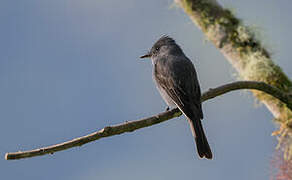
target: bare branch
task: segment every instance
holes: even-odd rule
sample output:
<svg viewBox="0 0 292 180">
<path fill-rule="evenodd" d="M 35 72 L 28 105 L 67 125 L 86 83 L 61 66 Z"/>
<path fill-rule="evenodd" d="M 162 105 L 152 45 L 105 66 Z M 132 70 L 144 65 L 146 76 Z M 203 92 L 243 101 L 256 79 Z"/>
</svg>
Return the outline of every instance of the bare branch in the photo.
<svg viewBox="0 0 292 180">
<path fill-rule="evenodd" d="M 177 108 L 166 112 L 161 113 L 157 115 L 139 120 L 134 121 L 130 121 L 120 124 L 106 127 L 100 130 L 82 137 L 76 138 L 72 140 L 58 144 L 28 151 L 23 151 L 8 153 L 6 153 L 5 158 L 7 160 L 12 160 L 26 158 L 48 154 L 52 154 L 56 152 L 68 149 L 73 147 L 80 146 L 87 143 L 106 137 L 112 136 L 120 134 L 127 132 L 131 132 L 138 129 L 154 125 L 168 120 L 177 117 L 178 117 L 182 114 Z M 291 95 L 289 95 L 276 88 L 262 82 L 246 81 L 240 81 L 228 84 L 212 89 L 210 89 L 202 95 L 202 102 L 215 97 L 226 93 L 232 91 L 242 89 L 253 89 L 262 91 L 280 100 L 284 103 L 292 110 L 292 99 Z"/>
<path fill-rule="evenodd" d="M 291 110 L 292 110 L 292 95 L 284 92 L 277 88 L 269 85 L 263 82 L 249 81 L 238 81 L 236 82 L 230 83 L 216 88 L 214 89 L 210 89 L 202 95 L 202 101 L 206 101 L 207 100 L 226 93 L 231 91 L 243 89 L 252 89 L 261 91 L 274 97 L 285 103 L 287 107 Z"/>
</svg>

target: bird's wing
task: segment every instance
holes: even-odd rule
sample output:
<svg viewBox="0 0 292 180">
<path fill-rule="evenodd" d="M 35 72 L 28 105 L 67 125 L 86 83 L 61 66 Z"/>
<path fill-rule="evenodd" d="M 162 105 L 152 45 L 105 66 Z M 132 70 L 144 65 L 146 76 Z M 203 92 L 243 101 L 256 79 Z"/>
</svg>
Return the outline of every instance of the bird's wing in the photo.
<svg viewBox="0 0 292 180">
<path fill-rule="evenodd" d="M 212 160 L 212 153 L 203 129 L 201 121 L 203 117 L 201 106 L 200 96 L 201 96 L 199 84 L 197 78 L 195 69 L 193 65 L 189 59 L 183 57 L 183 59 L 177 60 L 177 57 L 172 59 L 159 59 L 155 65 L 154 76 L 157 82 L 172 99 L 179 108 L 186 116 L 193 134 L 197 146 L 197 150 L 200 157 L 205 157 Z"/>
<path fill-rule="evenodd" d="M 202 120 L 203 116 L 200 99 L 201 95 L 200 88 L 197 78 L 195 69 L 193 65 L 189 59 L 183 59 L 185 60 L 173 61 L 160 61 L 155 64 L 155 68 L 154 75 L 155 79 L 157 82 L 173 100 L 178 107 L 188 116 L 193 116 L 195 112 L 196 114 Z"/>
</svg>

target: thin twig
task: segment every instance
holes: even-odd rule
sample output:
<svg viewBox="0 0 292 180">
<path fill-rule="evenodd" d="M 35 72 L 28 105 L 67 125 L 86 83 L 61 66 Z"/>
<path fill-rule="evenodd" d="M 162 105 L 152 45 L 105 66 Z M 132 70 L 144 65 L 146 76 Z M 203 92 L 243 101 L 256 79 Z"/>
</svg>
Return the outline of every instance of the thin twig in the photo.
<svg viewBox="0 0 292 180">
<path fill-rule="evenodd" d="M 52 154 L 56 152 L 68 149 L 74 147 L 79 146 L 102 138 L 120 134 L 127 132 L 131 132 L 138 129 L 154 125 L 179 116 L 181 115 L 181 112 L 176 108 L 169 111 L 161 113 L 157 115 L 139 120 L 134 121 L 130 121 L 120 124 L 106 127 L 100 130 L 82 137 L 76 138 L 75 139 L 58 144 L 33 150 L 8 153 L 6 153 L 5 158 L 6 160 L 10 160 L 26 158 L 48 154 Z M 253 89 L 263 91 L 280 100 L 284 103 L 292 110 L 292 97 L 276 88 L 262 82 L 246 81 L 239 81 L 228 84 L 212 89 L 210 89 L 201 96 L 202 102 L 215 97 L 226 93 L 232 91 L 242 89 Z"/>
</svg>

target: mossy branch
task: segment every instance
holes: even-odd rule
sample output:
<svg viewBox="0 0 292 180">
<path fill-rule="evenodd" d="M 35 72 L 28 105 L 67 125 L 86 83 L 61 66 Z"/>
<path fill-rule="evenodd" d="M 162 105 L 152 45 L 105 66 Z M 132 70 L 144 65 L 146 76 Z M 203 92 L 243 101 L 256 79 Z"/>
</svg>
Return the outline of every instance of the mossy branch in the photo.
<svg viewBox="0 0 292 180">
<path fill-rule="evenodd" d="M 154 116 L 134 121 L 128 121 L 124 123 L 116 125 L 106 127 L 100 130 L 82 137 L 76 138 L 72 140 L 58 144 L 28 151 L 23 151 L 8 153 L 6 153 L 5 158 L 7 160 L 12 160 L 26 158 L 48 154 L 52 154 L 56 152 L 79 146 L 103 138 L 120 134 L 127 132 L 131 132 L 138 129 L 154 125 L 176 117 L 178 117 L 182 114 L 177 108 L 169 111 L 158 114 Z M 202 102 L 221 95 L 231 91 L 242 89 L 250 89 L 259 90 L 264 92 L 280 100 L 284 103 L 286 103 L 289 108 L 292 109 L 292 99 L 291 95 L 289 95 L 276 88 L 262 82 L 244 81 L 238 81 L 240 82 L 235 82 L 211 89 L 204 93 L 201 98 Z"/>
<path fill-rule="evenodd" d="M 205 35 L 222 53 L 238 72 L 240 79 L 252 81 L 261 81 L 276 87 L 285 92 L 292 93 L 292 84 L 288 77 L 283 72 L 280 67 L 273 63 L 270 54 L 267 49 L 265 49 L 261 43 L 256 37 L 252 31 L 252 29 L 242 23 L 242 21 L 233 15 L 230 10 L 224 8 L 215 0 L 175 0 L 183 9 L 197 26 L 203 31 Z M 292 117 L 292 111 L 288 109 L 278 100 L 257 92 L 253 93 L 258 99 L 264 103 L 277 119 L 282 119 L 282 122 L 287 121 Z"/>
<path fill-rule="evenodd" d="M 175 0 L 189 16 L 194 23 L 202 30 L 206 38 L 210 40 L 234 67 L 238 73 L 239 77 L 243 80 L 264 82 L 280 89 L 281 91 L 292 94 L 292 83 L 280 67 L 273 62 L 270 53 L 262 44 L 253 31 L 253 29 L 243 24 L 241 20 L 234 15 L 230 10 L 223 7 L 215 0 Z M 278 99 L 258 91 L 252 91 L 256 98 L 264 104 L 274 116 L 274 120 L 286 131 L 281 131 L 281 137 L 286 137 L 287 143 L 291 145 L 285 146 L 284 151 L 292 159 L 292 110 Z"/>
</svg>

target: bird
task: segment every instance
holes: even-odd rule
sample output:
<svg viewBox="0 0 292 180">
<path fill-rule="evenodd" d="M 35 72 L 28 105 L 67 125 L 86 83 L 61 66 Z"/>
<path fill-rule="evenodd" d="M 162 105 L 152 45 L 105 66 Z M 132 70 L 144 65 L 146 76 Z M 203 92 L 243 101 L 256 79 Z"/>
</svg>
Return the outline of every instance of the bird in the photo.
<svg viewBox="0 0 292 180">
<path fill-rule="evenodd" d="M 189 123 L 192 134 L 195 140 L 198 154 L 200 158 L 212 159 L 212 153 L 203 128 L 201 120 L 203 119 L 203 115 L 201 99 L 201 91 L 195 68 L 192 62 L 184 53 L 180 46 L 171 37 L 164 35 L 155 42 L 150 51 L 139 58 L 151 58 L 153 66 L 153 71 L 152 75 L 158 90 L 163 99 L 166 103 L 168 105 L 166 110 L 168 111 L 170 107 L 175 108 L 177 107 L 184 115 Z"/>
</svg>

